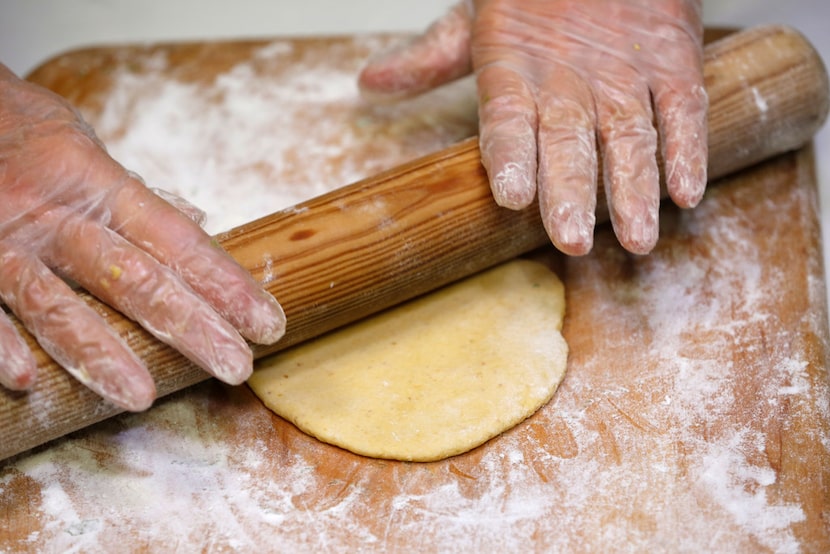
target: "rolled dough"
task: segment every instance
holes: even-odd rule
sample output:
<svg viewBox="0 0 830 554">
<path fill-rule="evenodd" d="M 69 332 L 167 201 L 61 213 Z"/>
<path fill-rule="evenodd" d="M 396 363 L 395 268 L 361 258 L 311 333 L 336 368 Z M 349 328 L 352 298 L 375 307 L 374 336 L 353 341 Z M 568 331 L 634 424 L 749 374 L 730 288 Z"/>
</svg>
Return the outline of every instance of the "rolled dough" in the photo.
<svg viewBox="0 0 830 554">
<path fill-rule="evenodd" d="M 557 276 L 543 264 L 526 260 L 515 260 L 330 334 L 259 361 L 249 385 L 266 406 L 307 433 L 323 441 L 366 456 L 411 461 L 433 461 L 465 452 L 525 420 L 552 397 L 566 369 L 567 346 L 560 332 L 565 311 L 564 288 Z"/>
</svg>

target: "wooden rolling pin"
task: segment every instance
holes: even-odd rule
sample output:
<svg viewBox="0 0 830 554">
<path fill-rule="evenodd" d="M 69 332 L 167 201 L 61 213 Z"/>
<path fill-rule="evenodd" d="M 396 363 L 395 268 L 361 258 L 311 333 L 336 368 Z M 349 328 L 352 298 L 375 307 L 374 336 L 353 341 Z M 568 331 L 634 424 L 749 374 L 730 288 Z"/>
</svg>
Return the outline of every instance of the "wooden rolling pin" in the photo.
<svg viewBox="0 0 830 554">
<path fill-rule="evenodd" d="M 285 338 L 273 347 L 253 347 L 257 358 L 319 335 L 546 244 L 547 240 L 536 207 L 518 212 L 500 208 L 493 203 L 475 140 L 469 140 L 446 150 L 303 203 L 297 207 L 255 221 L 217 237 L 226 249 L 282 302 L 289 320 Z M 819 56 L 801 34 L 784 27 L 766 26 L 737 33 L 705 47 L 705 81 L 710 100 L 709 137 L 709 175 L 713 179 L 806 144 L 823 123 L 828 111 L 828 77 Z M 36 356 L 40 373 L 36 387 L 27 393 L 0 392 L 0 459 L 4 459 L 118 413 L 119 409 L 101 400 L 58 368 L 22 328 Z M 165 395 L 207 378 L 206 374 L 130 321 L 83 293 L 145 362 L 156 379 L 159 395 Z M 598 220 L 608 219 L 604 198 L 599 198 Z"/>
</svg>

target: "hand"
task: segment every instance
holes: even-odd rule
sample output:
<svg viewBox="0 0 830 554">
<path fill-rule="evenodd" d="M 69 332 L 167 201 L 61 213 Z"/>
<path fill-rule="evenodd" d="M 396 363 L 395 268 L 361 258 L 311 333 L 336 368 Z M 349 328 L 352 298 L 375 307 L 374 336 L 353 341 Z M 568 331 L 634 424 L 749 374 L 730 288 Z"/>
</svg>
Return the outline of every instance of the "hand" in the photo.
<svg viewBox="0 0 830 554">
<path fill-rule="evenodd" d="M 144 186 L 140 179 L 110 158 L 90 128 L 62 97 L 17 78 L 0 64 L 0 297 L 53 359 L 95 392 L 126 410 L 143 410 L 155 400 L 155 386 L 149 373 L 136 356 L 95 311 L 80 299 L 60 276 L 68 277 L 178 350 L 213 375 L 229 383 L 241 383 L 252 372 L 252 353 L 242 336 L 259 343 L 274 343 L 284 333 L 285 317 L 279 304 L 266 292 L 190 218 Z M 37 377 L 34 358 L 8 318 L 0 312 L 0 384 L 12 389 L 27 389 Z"/>
<path fill-rule="evenodd" d="M 397 98 L 415 95 L 474 71 L 478 86 L 481 154 L 497 204 L 514 209 L 525 208 L 538 195 L 543 222 L 555 246 L 569 254 L 587 254 L 593 243 L 599 150 L 612 225 L 623 247 L 634 253 L 648 253 L 657 241 L 661 170 L 672 201 L 682 207 L 694 207 L 705 191 L 707 159 L 706 96 L 703 86 L 701 0 L 479 0 L 461 3 L 411 43 L 370 63 L 360 75 L 360 87 L 369 98 Z M 658 168 L 658 143 L 665 163 Z"/>
</svg>

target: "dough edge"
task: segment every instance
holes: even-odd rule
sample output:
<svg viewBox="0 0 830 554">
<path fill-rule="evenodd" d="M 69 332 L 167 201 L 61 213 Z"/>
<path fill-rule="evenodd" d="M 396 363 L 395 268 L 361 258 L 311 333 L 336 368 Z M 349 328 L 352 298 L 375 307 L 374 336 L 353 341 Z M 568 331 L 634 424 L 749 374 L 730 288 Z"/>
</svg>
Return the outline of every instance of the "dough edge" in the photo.
<svg viewBox="0 0 830 554">
<path fill-rule="evenodd" d="M 561 333 L 565 311 L 564 286 L 556 274 L 543 263 L 517 258 L 324 336 L 260 360 L 248 385 L 271 411 L 291 422 L 305 433 L 322 441 L 357 454 L 374 458 L 418 462 L 436 461 L 468 452 L 518 425 L 550 401 L 564 377 L 567 363 L 568 347 Z M 462 304 L 474 299 L 474 308 L 502 304 L 495 312 L 510 321 L 503 321 L 495 335 L 542 325 L 544 329 L 535 328 L 530 332 L 519 332 L 508 341 L 515 350 L 507 352 L 508 357 L 528 356 L 528 362 L 504 371 L 509 377 L 500 386 L 509 389 L 497 409 L 487 410 L 488 399 L 480 407 L 475 392 L 462 391 L 473 411 L 484 414 L 484 422 L 475 419 L 453 430 L 446 422 L 435 422 L 436 428 L 427 428 L 418 440 L 398 442 L 385 435 L 386 439 L 371 437 L 375 431 L 388 424 L 388 414 L 360 430 L 365 421 L 343 424 L 345 416 L 361 420 L 360 410 L 345 405 L 337 417 L 338 399 L 321 400 L 321 405 L 316 409 L 298 404 L 289 388 L 283 388 L 297 374 L 307 370 L 330 371 L 345 357 L 348 365 L 351 354 L 342 355 L 342 344 L 362 335 L 367 349 L 383 349 L 376 339 L 378 330 L 388 328 L 396 320 L 400 323 L 417 314 L 430 314 L 422 311 L 424 304 L 438 306 L 435 317 L 445 318 L 438 325 L 431 321 L 406 323 L 403 335 L 411 334 L 416 360 L 425 351 L 433 352 L 437 348 L 422 348 L 421 336 L 430 331 L 439 337 L 447 335 L 446 326 L 457 325 L 465 316 L 459 312 L 447 313 L 447 297 Z M 408 347 L 404 344 L 386 351 L 398 368 L 400 360 L 395 356 Z M 364 401 L 369 387 L 364 384 L 361 390 L 351 391 L 356 402 Z M 362 363 L 365 350 L 354 347 L 354 363 Z M 521 386 L 524 375 L 532 375 L 532 386 L 526 391 Z M 442 406 L 421 406 L 422 415 L 441 410 Z M 492 379 L 503 372 L 501 367 L 490 367 Z M 407 343 L 407 336 L 401 336 L 391 342 Z M 403 413 L 403 419 L 414 420 L 417 415 Z M 524 307 L 514 305 L 517 299 L 526 301 Z M 461 419 L 464 408 L 464 401 L 456 416 Z M 527 368 L 528 363 L 543 365 Z M 529 352 L 538 346 L 539 353 Z M 331 418 L 325 415 L 331 409 Z"/>
</svg>

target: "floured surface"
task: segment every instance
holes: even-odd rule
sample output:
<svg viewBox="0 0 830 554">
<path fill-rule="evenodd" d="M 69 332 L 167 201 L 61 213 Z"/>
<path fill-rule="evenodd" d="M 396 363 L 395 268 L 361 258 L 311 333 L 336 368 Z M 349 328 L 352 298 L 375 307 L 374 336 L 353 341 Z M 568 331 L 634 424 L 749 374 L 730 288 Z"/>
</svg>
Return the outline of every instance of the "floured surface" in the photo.
<svg viewBox="0 0 830 554">
<path fill-rule="evenodd" d="M 314 340 L 259 361 L 248 384 L 265 405 L 311 435 L 352 452 L 378 458 L 409 461 L 435 461 L 468 451 L 526 419 L 550 399 L 566 371 L 567 347 L 560 333 L 565 312 L 564 290 L 557 276 L 543 264 L 525 260 L 514 260 Z"/>
<path fill-rule="evenodd" d="M 563 333 L 570 346 L 569 372 L 552 401 L 520 426 L 465 455 L 434 463 L 417 464 L 372 460 L 318 442 L 272 414 L 244 387 L 230 388 L 209 382 L 167 399 L 146 414 L 119 417 L 0 466 L 0 551 L 171 551 L 248 551 L 511 551 L 597 551 L 830 552 L 827 524 L 830 476 L 826 315 L 811 157 L 807 151 L 758 168 L 711 192 L 694 213 L 664 212 L 661 242 L 652 257 L 629 257 L 616 246 L 609 228 L 599 232 L 592 255 L 568 260 L 554 256 L 566 287 L 569 310 Z M 55 80 L 89 92 L 75 96 L 93 113 L 103 89 L 91 76 L 112 74 L 95 65 L 79 81 Z M 361 161 L 334 147 L 312 162 L 332 173 Z M 374 162 L 370 141 L 354 150 Z M 74 75 L 70 59 L 60 69 Z M 237 51 L 246 60 L 253 49 Z"/>
<path fill-rule="evenodd" d="M 476 109 L 474 85 L 470 80 L 461 81 L 448 88 L 394 108 L 369 105 L 360 99 L 355 78 L 366 57 L 392 43 L 390 38 L 366 37 L 354 40 L 332 41 L 309 48 L 290 40 L 239 45 L 246 59 L 239 64 L 219 47 L 193 52 L 186 44 L 174 50 L 135 49 L 119 55 L 113 66 L 99 72 L 109 80 L 105 98 L 69 98 L 90 108 L 81 110 L 115 158 L 151 186 L 182 196 L 207 212 L 206 230 L 215 234 L 390 168 L 403 160 L 414 159 L 476 133 Z M 191 66 L 181 67 L 177 63 L 182 56 L 191 56 Z"/>
</svg>

